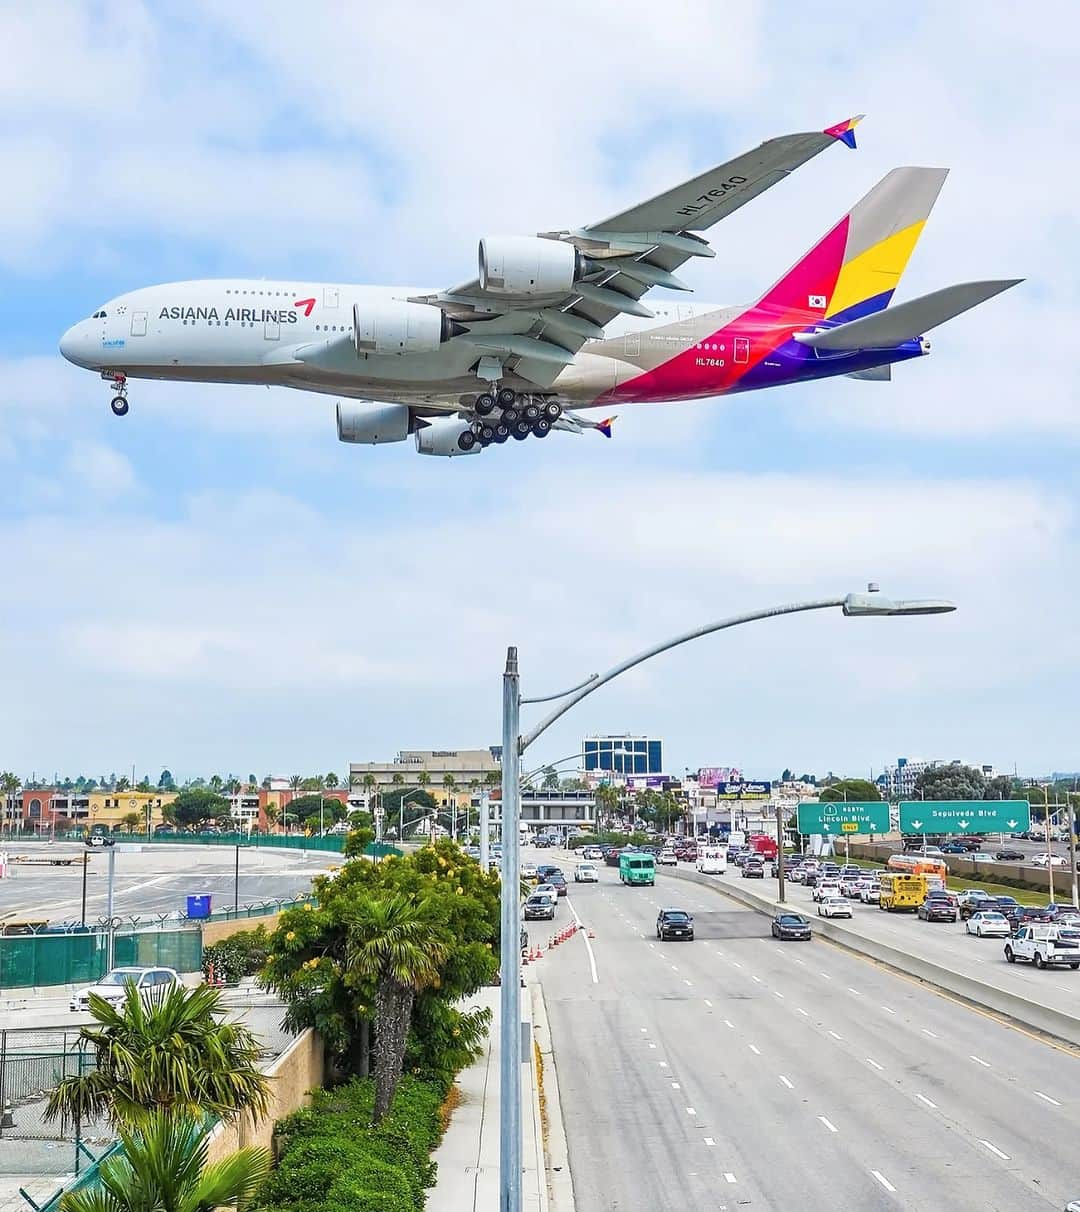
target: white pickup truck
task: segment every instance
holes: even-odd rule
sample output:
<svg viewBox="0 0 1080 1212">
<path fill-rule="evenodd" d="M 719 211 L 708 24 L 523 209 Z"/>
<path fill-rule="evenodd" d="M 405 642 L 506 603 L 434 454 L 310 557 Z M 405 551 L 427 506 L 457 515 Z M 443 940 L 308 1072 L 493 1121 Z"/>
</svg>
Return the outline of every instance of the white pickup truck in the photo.
<svg viewBox="0 0 1080 1212">
<path fill-rule="evenodd" d="M 1004 950 L 1006 959 L 1011 963 L 1019 959 L 1032 962 L 1036 968 L 1067 965 L 1074 970 L 1080 969 L 1080 940 L 1074 931 L 1065 931 L 1054 925 L 1031 924 L 1022 926 L 1015 936 L 1006 943 Z"/>
</svg>

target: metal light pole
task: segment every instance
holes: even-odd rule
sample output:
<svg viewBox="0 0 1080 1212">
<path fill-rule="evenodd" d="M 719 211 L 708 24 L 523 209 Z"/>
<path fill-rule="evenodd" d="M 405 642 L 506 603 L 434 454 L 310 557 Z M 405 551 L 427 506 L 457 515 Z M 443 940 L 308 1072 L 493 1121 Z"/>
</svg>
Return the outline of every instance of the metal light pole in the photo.
<svg viewBox="0 0 1080 1212">
<path fill-rule="evenodd" d="M 846 617 L 939 614 L 957 609 L 948 601 L 893 601 L 879 595 L 873 582 L 864 593 L 792 604 L 745 613 L 701 626 L 646 649 L 602 674 L 593 674 L 569 690 L 539 698 L 521 698 L 517 647 L 509 646 L 503 678 L 502 746 L 502 801 L 500 1064 L 500 1195 L 498 1212 L 521 1212 L 522 1113 L 521 1098 L 521 1066 L 529 1054 L 523 1046 L 520 1012 L 521 973 L 519 944 L 520 926 L 519 832 L 520 816 L 520 756 L 548 728 L 579 701 L 619 675 L 653 657 L 695 639 L 742 624 L 802 612 L 840 607 Z M 520 732 L 520 706 L 543 702 L 558 702 L 551 712 L 525 735 Z"/>
<path fill-rule="evenodd" d="M 777 802 L 775 809 L 777 836 L 778 858 L 778 899 L 780 903 L 785 903 L 786 898 L 785 891 L 785 861 L 783 815 L 784 809 L 781 803 Z"/>
<path fill-rule="evenodd" d="M 114 942 L 115 930 L 113 909 L 114 905 L 114 890 L 116 854 L 115 847 L 109 847 L 108 852 L 107 917 L 109 921 L 107 947 L 107 968 L 111 971 L 114 965 Z"/>
<path fill-rule="evenodd" d="M 239 867 L 240 861 L 240 845 L 238 842 L 235 847 L 234 891 L 234 914 L 238 914 Z"/>
<path fill-rule="evenodd" d="M 81 924 L 84 928 L 86 924 L 87 875 L 87 871 L 89 860 L 89 852 L 83 854 L 82 888 L 81 903 Z"/>
</svg>

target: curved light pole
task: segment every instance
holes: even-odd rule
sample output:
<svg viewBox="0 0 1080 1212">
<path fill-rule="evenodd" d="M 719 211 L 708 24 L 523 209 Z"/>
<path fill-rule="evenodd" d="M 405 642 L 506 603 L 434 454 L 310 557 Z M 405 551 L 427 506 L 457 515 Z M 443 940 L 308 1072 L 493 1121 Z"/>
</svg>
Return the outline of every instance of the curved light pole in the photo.
<svg viewBox="0 0 1080 1212">
<path fill-rule="evenodd" d="M 594 674 L 565 692 L 534 698 L 521 698 L 517 647 L 508 647 L 503 680 L 502 745 L 502 812 L 500 1048 L 500 1196 L 498 1212 L 521 1212 L 522 1119 L 521 1114 L 521 1066 L 528 1053 L 521 1028 L 520 999 L 521 972 L 519 947 L 520 925 L 519 876 L 520 761 L 522 753 L 557 720 L 581 700 L 621 674 L 651 658 L 695 639 L 751 622 L 803 612 L 840 608 L 846 617 L 938 614 L 956 610 L 955 604 L 944 600 L 894 601 L 880 595 L 876 584 L 870 583 L 867 592 L 786 605 L 744 613 L 701 626 L 654 645 L 601 674 Z M 520 729 L 520 706 L 544 702 L 558 703 L 539 723 L 522 736 Z"/>
</svg>

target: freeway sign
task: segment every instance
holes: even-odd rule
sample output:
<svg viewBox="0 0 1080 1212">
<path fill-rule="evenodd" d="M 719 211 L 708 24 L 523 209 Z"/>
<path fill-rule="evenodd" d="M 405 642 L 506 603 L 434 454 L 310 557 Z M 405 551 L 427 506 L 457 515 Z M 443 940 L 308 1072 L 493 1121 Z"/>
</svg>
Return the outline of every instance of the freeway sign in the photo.
<svg viewBox="0 0 1080 1212">
<path fill-rule="evenodd" d="M 798 831 L 803 834 L 848 835 L 859 833 L 887 833 L 890 829 L 889 803 L 880 801 L 852 802 L 800 802 L 798 806 Z"/>
<path fill-rule="evenodd" d="M 929 801 L 901 802 L 899 806 L 900 833 L 942 833 L 955 834 L 991 832 L 998 833 L 1025 831 L 1030 828 L 1030 802 L 1019 800 L 969 801 Z"/>
</svg>

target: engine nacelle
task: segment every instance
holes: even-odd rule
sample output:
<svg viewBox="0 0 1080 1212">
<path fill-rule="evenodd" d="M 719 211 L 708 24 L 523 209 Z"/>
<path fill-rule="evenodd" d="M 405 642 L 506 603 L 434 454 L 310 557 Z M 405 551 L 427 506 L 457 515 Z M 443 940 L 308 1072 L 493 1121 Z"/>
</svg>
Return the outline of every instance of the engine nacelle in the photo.
<svg viewBox="0 0 1080 1212">
<path fill-rule="evenodd" d="M 449 318 L 438 308 L 427 304 L 385 299 L 353 304 L 353 334 L 357 356 L 368 354 L 391 355 L 420 354 L 437 352 L 441 344 L 464 331 L 463 327 Z"/>
<path fill-rule="evenodd" d="M 408 435 L 410 423 L 410 409 L 401 403 L 381 403 L 346 400 L 338 402 L 336 410 L 338 440 L 348 443 L 379 444 L 403 441 Z"/>
<path fill-rule="evenodd" d="M 539 295 L 565 293 L 569 291 L 576 277 L 581 276 L 585 268 L 584 260 L 574 246 L 561 241 L 519 236 L 495 236 L 482 239 L 479 245 L 479 278 L 482 289 L 495 294 L 518 295 Z"/>
<path fill-rule="evenodd" d="M 471 425 L 456 418 L 440 418 L 427 423 L 418 422 L 418 427 L 415 432 L 416 448 L 419 454 L 449 457 L 477 453 L 482 449 L 475 441 L 466 450 L 460 446 L 458 440 L 463 433 L 469 432 L 471 437 Z"/>
</svg>

